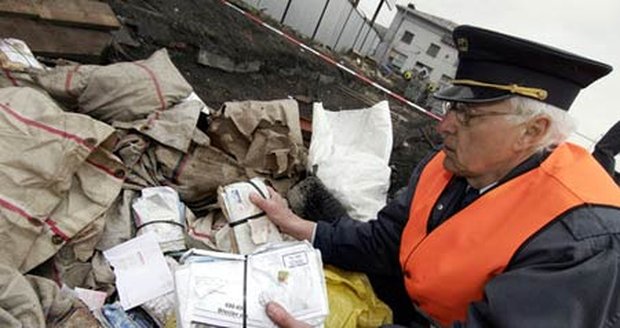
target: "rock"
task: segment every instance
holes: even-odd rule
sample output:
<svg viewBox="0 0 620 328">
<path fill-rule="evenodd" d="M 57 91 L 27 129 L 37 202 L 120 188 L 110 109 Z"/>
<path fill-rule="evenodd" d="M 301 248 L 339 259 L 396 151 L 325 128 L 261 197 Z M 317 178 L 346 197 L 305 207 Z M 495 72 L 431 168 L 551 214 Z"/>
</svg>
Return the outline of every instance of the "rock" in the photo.
<svg viewBox="0 0 620 328">
<path fill-rule="evenodd" d="M 319 83 L 326 85 L 333 84 L 335 81 L 335 77 L 322 74 L 320 74 L 319 77 Z"/>
<path fill-rule="evenodd" d="M 312 98 L 306 95 L 294 95 L 293 98 L 299 102 L 305 103 L 308 104 L 312 104 Z"/>
<path fill-rule="evenodd" d="M 259 61 L 252 61 L 248 62 L 236 63 L 234 61 L 227 57 L 209 52 L 201 48 L 198 55 L 198 63 L 207 66 L 219 69 L 227 72 L 234 73 L 246 73 L 257 72 L 260 70 L 262 63 Z"/>
<path fill-rule="evenodd" d="M 115 31 L 110 31 L 113 36 L 114 41 L 118 43 L 123 45 L 127 45 L 133 47 L 137 47 L 141 46 L 141 43 L 137 41 L 133 38 L 125 25 L 122 25 L 120 29 Z"/>
</svg>

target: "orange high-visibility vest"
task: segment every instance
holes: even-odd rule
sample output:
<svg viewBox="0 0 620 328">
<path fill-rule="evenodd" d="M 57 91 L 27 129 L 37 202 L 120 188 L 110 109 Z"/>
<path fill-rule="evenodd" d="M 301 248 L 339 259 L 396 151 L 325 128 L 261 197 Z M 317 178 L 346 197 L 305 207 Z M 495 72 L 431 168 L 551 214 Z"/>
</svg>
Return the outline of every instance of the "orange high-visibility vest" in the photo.
<svg viewBox="0 0 620 328">
<path fill-rule="evenodd" d="M 469 303 L 483 299 L 483 287 L 492 278 L 503 272 L 513 255 L 526 240 L 546 225 L 570 209 L 585 204 L 608 205 L 620 208 L 620 189 L 594 159 L 582 148 L 565 142 L 556 148 L 541 165 L 489 191 L 465 208 L 455 214 L 427 235 L 427 224 L 432 209 L 453 175 L 443 168 L 444 152 L 439 152 L 425 167 L 419 179 L 411 205 L 409 220 L 403 232 L 400 250 L 400 261 L 404 274 L 407 291 L 412 301 L 439 323 L 446 325 L 458 320 L 464 321 Z"/>
</svg>

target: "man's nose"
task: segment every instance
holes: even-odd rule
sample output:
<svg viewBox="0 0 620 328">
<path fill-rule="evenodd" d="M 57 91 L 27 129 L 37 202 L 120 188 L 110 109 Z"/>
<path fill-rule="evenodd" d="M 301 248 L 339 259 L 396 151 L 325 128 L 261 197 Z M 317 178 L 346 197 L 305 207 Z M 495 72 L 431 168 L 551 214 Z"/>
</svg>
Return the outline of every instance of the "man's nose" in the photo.
<svg viewBox="0 0 620 328">
<path fill-rule="evenodd" d="M 457 121 L 456 116 L 452 111 L 448 111 L 444 116 L 443 118 L 436 127 L 436 131 L 443 136 L 443 135 L 453 133 L 456 131 L 457 125 Z"/>
</svg>

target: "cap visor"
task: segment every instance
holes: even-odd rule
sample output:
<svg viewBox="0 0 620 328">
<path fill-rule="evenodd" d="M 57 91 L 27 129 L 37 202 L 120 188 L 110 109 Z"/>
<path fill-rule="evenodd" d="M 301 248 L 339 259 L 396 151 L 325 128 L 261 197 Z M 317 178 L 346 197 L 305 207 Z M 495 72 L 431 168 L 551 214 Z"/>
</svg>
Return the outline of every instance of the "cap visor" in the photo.
<svg viewBox="0 0 620 328">
<path fill-rule="evenodd" d="M 433 97 L 440 100 L 449 101 L 463 102 L 476 103 L 491 102 L 506 99 L 514 95 L 508 91 L 472 86 L 452 85 L 441 90 L 433 94 Z"/>
</svg>

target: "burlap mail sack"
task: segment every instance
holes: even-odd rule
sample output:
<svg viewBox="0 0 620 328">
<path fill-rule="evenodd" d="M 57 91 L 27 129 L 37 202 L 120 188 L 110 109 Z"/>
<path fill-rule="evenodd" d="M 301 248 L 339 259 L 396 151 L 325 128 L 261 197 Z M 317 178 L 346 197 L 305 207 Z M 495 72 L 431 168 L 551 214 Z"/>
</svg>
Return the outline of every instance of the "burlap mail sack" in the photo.
<svg viewBox="0 0 620 328">
<path fill-rule="evenodd" d="M 101 237 L 103 230 L 103 226 L 107 224 L 107 215 L 102 215 L 96 219 L 88 226 L 77 234 L 58 251 L 53 258 L 45 262 L 28 273 L 51 279 L 72 288 L 78 287 L 106 292 L 109 296 L 115 292 L 115 276 L 113 270 L 100 251 L 95 251 L 94 246 Z"/>
<path fill-rule="evenodd" d="M 24 87 L 39 88 L 38 84 L 35 82 L 29 73 L 12 71 L 5 69 L 0 69 L 0 88 L 11 87 Z"/>
<path fill-rule="evenodd" d="M 102 66 L 94 65 L 66 65 L 59 66 L 46 70 L 37 71 L 32 73 L 32 77 L 39 87 L 46 91 L 53 97 L 64 105 L 71 109 L 75 109 L 78 104 L 78 98 L 86 88 L 93 72 Z"/>
<path fill-rule="evenodd" d="M 192 100 L 188 100 L 174 105 L 165 111 L 157 111 L 150 114 L 144 119 L 131 122 L 114 122 L 113 126 L 118 129 L 133 130 L 137 131 L 153 139 L 166 146 L 172 147 L 185 153 L 189 149 L 203 104 L 197 101 Z"/>
<path fill-rule="evenodd" d="M 0 139 L 0 225 L 0 261 L 26 272 L 48 259 L 65 243 L 107 209 L 120 190 L 125 173 L 121 162 L 100 146 L 115 132 L 111 127 L 84 115 L 64 112 L 48 96 L 29 88 L 0 88 L 0 129 L 3 133 Z"/>
<path fill-rule="evenodd" d="M 129 168 L 128 174 L 124 187 L 134 190 L 139 190 L 143 188 L 163 185 L 167 185 L 175 189 L 179 194 L 181 200 L 200 215 L 206 213 L 200 209 L 216 201 L 216 190 L 218 186 L 246 179 L 245 169 L 238 164 L 231 156 L 210 145 L 209 138 L 198 129 L 194 129 L 191 144 L 187 152 L 182 151 L 156 142 L 145 135 L 141 135 L 133 131 L 124 135 L 117 144 L 115 151 Z"/>
<path fill-rule="evenodd" d="M 84 304 L 66 290 L 61 290 L 54 281 L 33 275 L 23 275 L 13 268 L 0 263 L 0 327 L 46 327 L 57 328 L 80 327 L 102 327 Z"/>
<path fill-rule="evenodd" d="M 203 215 L 201 208 L 215 202 L 216 198 L 216 191 L 219 186 L 246 179 L 245 169 L 231 157 L 215 147 L 208 144 L 200 145 L 195 144 L 187 154 L 168 147 L 158 146 L 155 151 L 159 168 L 168 181 L 169 185 L 179 192 L 182 201 L 186 204 L 196 213 Z"/>
<path fill-rule="evenodd" d="M 115 121 L 132 121 L 145 118 L 148 114 L 158 110 L 165 110 L 184 99 L 192 92 L 192 88 L 183 77 L 170 60 L 166 49 L 162 49 L 154 53 L 149 59 L 139 61 L 118 63 L 102 67 L 92 72 L 88 84 L 78 99 L 79 103 L 79 111 L 108 123 Z"/>
</svg>

